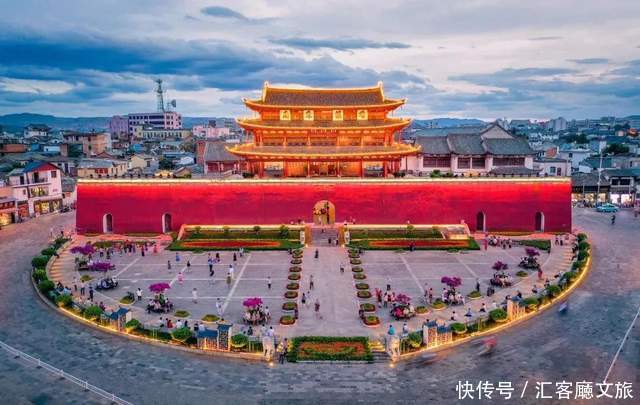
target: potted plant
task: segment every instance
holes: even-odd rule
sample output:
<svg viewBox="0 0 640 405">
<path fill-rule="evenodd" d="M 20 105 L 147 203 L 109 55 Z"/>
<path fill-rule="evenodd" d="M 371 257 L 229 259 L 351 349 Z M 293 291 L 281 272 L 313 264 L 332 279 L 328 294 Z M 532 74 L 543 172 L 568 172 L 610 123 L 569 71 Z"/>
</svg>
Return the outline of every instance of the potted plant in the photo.
<svg viewBox="0 0 640 405">
<path fill-rule="evenodd" d="M 361 299 L 370 299 L 372 296 L 371 292 L 367 290 L 361 290 L 357 291 L 357 297 Z"/>
<path fill-rule="evenodd" d="M 299 283 L 295 282 L 291 282 L 286 285 L 287 290 L 298 290 L 299 288 Z"/>
<path fill-rule="evenodd" d="M 372 327 L 379 326 L 380 324 L 380 320 L 377 316 L 373 315 L 368 315 L 364 317 L 364 324 L 367 326 Z"/>
<path fill-rule="evenodd" d="M 434 310 L 441 310 L 445 308 L 446 306 L 447 305 L 443 302 L 441 298 L 436 298 L 432 303 L 431 305 Z"/>
<path fill-rule="evenodd" d="M 284 297 L 287 299 L 294 299 L 298 297 L 298 292 L 296 291 L 287 291 L 284 293 Z"/>
<path fill-rule="evenodd" d="M 295 318 L 291 315 L 283 315 L 280 319 L 280 324 L 285 326 L 292 325 L 295 323 Z"/>
<path fill-rule="evenodd" d="M 291 266 L 289 269 L 290 272 L 294 273 L 301 272 L 302 270 L 301 266 Z"/>
<path fill-rule="evenodd" d="M 240 334 L 236 334 L 231 337 L 231 347 L 235 349 L 241 349 L 245 347 L 248 343 L 248 338 L 246 335 L 239 333 Z"/>
<path fill-rule="evenodd" d="M 136 330 L 140 328 L 143 325 L 136 319 L 131 319 L 131 320 L 125 323 L 125 329 L 127 333 L 131 333 Z"/>
<path fill-rule="evenodd" d="M 356 266 L 352 267 L 352 272 L 356 273 L 360 273 L 363 272 L 363 268 L 359 266 Z"/>
<path fill-rule="evenodd" d="M 214 323 L 218 321 L 220 319 L 219 316 L 212 314 L 206 314 L 202 319 L 203 322 L 208 323 Z"/>
<path fill-rule="evenodd" d="M 174 314 L 174 316 L 181 318 L 185 318 L 189 317 L 190 313 L 188 311 L 184 310 L 176 310 Z"/>
<path fill-rule="evenodd" d="M 361 309 L 365 312 L 374 312 L 376 311 L 376 307 L 374 304 L 370 303 L 364 303 L 360 304 L 360 309 Z"/>
<path fill-rule="evenodd" d="M 421 306 L 417 306 L 415 309 L 416 314 L 423 315 L 428 313 L 428 309 L 426 306 L 420 305 Z"/>
<path fill-rule="evenodd" d="M 482 295 L 479 291 L 475 290 L 472 290 L 467 296 L 468 298 L 474 300 L 472 299 L 477 299 L 481 297 Z"/>
<path fill-rule="evenodd" d="M 368 290 L 369 288 L 369 284 L 361 282 L 358 283 L 357 282 L 355 286 L 357 290 Z"/>
<path fill-rule="evenodd" d="M 297 307 L 297 303 L 293 301 L 286 301 L 288 302 L 284 302 L 282 306 L 282 310 L 285 311 L 289 312 L 294 311 Z"/>
<path fill-rule="evenodd" d="M 366 275 L 364 273 L 360 272 L 361 273 L 353 273 L 353 278 L 356 280 L 362 280 L 366 279 Z"/>
<path fill-rule="evenodd" d="M 296 273 L 290 273 L 288 276 L 288 280 L 290 280 L 295 281 L 300 280 L 301 277 L 300 274 Z"/>
<path fill-rule="evenodd" d="M 361 265 L 362 263 L 363 262 L 359 259 L 351 259 L 350 262 L 352 265 Z"/>
<path fill-rule="evenodd" d="M 293 258 L 290 262 L 291 264 L 298 265 L 302 264 L 302 259 L 300 258 Z"/>
</svg>

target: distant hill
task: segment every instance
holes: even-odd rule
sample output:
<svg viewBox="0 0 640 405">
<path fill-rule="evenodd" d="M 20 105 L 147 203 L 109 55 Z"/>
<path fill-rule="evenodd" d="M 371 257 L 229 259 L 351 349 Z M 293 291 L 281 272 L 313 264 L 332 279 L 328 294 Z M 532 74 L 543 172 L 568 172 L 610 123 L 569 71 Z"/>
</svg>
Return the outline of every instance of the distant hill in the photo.
<svg viewBox="0 0 640 405">
<path fill-rule="evenodd" d="M 56 130 L 63 129 L 78 130 L 76 131 L 105 130 L 108 128 L 108 123 L 111 117 L 60 117 L 48 115 L 25 113 L 0 115 L 0 125 L 8 132 L 21 133 L 24 127 L 30 124 L 44 124 Z M 194 125 L 206 124 L 215 117 L 183 117 L 183 127 L 190 128 Z"/>
<path fill-rule="evenodd" d="M 427 128 L 431 127 L 442 128 L 464 126 L 478 125 L 487 124 L 484 121 L 476 119 L 469 119 L 447 118 L 434 118 L 436 119 L 422 120 L 413 120 L 412 126 L 417 129 L 422 128 Z"/>
</svg>

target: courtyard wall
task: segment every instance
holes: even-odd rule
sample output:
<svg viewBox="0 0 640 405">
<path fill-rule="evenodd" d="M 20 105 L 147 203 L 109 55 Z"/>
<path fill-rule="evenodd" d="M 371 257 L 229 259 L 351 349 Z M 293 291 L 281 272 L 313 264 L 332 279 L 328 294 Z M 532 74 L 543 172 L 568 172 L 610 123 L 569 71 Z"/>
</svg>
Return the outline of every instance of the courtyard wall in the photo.
<svg viewBox="0 0 640 405">
<path fill-rule="evenodd" d="M 464 220 L 473 231 L 477 229 L 479 211 L 484 213 L 488 231 L 535 231 L 542 212 L 545 232 L 571 232 L 571 184 L 568 178 L 524 178 L 407 179 L 308 179 L 244 180 L 171 179 L 80 179 L 78 184 L 77 219 L 78 232 L 103 233 L 106 214 L 111 214 L 112 231 L 116 233 L 163 232 L 163 216 L 169 213 L 171 230 L 178 230 L 182 224 L 207 224 L 228 225 L 289 223 L 300 219 L 307 222 L 313 222 L 313 207 L 319 201 L 327 200 L 335 205 L 335 218 L 338 223 L 354 218 L 358 224 L 406 224 L 408 220 L 413 224 L 456 224 Z"/>
</svg>

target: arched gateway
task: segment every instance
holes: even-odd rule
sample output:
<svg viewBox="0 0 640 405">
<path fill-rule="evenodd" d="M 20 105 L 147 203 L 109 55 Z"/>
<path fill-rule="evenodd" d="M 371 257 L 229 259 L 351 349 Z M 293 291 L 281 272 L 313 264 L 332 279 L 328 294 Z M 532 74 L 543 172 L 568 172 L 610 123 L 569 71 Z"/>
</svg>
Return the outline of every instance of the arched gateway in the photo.
<svg viewBox="0 0 640 405">
<path fill-rule="evenodd" d="M 323 200 L 316 203 L 313 208 L 313 220 L 314 224 L 319 225 L 330 225 L 335 223 L 335 205 L 329 201 Z"/>
</svg>

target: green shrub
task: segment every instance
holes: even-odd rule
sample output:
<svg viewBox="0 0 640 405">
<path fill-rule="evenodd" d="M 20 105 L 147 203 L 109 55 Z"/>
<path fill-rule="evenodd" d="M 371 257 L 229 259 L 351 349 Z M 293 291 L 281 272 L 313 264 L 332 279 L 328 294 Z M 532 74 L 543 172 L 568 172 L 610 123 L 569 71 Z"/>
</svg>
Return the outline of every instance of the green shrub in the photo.
<svg viewBox="0 0 640 405">
<path fill-rule="evenodd" d="M 560 295 L 561 291 L 560 287 L 556 285 L 549 285 L 546 289 L 548 295 L 554 297 L 558 297 L 556 296 Z"/>
<path fill-rule="evenodd" d="M 417 332 L 411 332 L 413 333 L 409 333 L 407 340 L 409 344 L 412 348 L 418 348 L 421 346 L 422 342 L 422 337 L 421 333 Z"/>
<path fill-rule="evenodd" d="M 73 302 L 72 298 L 70 295 L 64 294 L 62 295 L 58 295 L 55 300 L 58 307 L 67 308 L 71 306 Z"/>
<path fill-rule="evenodd" d="M 231 341 L 231 346 L 235 348 L 241 348 L 245 347 L 248 343 L 248 339 L 246 335 L 242 334 L 236 334 L 232 336 Z"/>
<path fill-rule="evenodd" d="M 215 322 L 219 320 L 220 319 L 219 316 L 212 314 L 206 314 L 202 319 L 202 321 L 207 322 Z"/>
<path fill-rule="evenodd" d="M 579 242 L 583 241 L 587 239 L 587 235 L 584 233 L 579 233 L 577 236 L 578 242 Z"/>
<path fill-rule="evenodd" d="M 482 296 L 480 292 L 475 290 L 472 290 L 467 296 L 470 298 L 478 298 Z"/>
<path fill-rule="evenodd" d="M 93 305 L 85 309 L 83 315 L 86 319 L 92 320 L 96 320 L 102 315 L 103 311 L 99 306 Z"/>
<path fill-rule="evenodd" d="M 51 291 L 54 290 L 55 286 L 53 282 L 47 279 L 42 281 L 37 285 L 40 291 L 40 292 L 46 295 L 47 294 Z"/>
<path fill-rule="evenodd" d="M 426 306 L 420 305 L 415 308 L 415 312 L 418 314 L 424 314 L 428 312 L 428 308 Z"/>
<path fill-rule="evenodd" d="M 93 279 L 94 278 L 89 275 L 82 275 L 80 279 L 81 282 L 85 282 L 89 281 Z"/>
<path fill-rule="evenodd" d="M 583 261 L 575 261 L 572 265 L 572 270 L 582 270 L 586 264 L 586 261 L 582 260 Z"/>
<path fill-rule="evenodd" d="M 257 235 L 260 232 L 261 228 L 259 225 L 255 225 L 254 227 L 253 225 L 253 230 Z"/>
<path fill-rule="evenodd" d="M 586 241 L 580 241 L 578 245 L 579 250 L 583 250 L 586 251 L 590 249 L 591 245 Z"/>
<path fill-rule="evenodd" d="M 49 247 L 42 250 L 41 253 L 42 256 L 48 256 L 48 257 L 52 256 L 56 254 L 56 249 L 52 247 Z"/>
<path fill-rule="evenodd" d="M 289 235 L 289 228 L 285 225 L 281 225 L 279 229 L 279 236 L 283 238 L 287 238 Z"/>
<path fill-rule="evenodd" d="M 588 252 L 583 250 L 584 251 L 579 251 L 577 256 L 577 260 L 580 261 L 584 261 L 589 257 L 589 253 Z"/>
<path fill-rule="evenodd" d="M 47 265 L 49 258 L 48 256 L 37 256 L 33 258 L 31 263 L 34 268 L 38 269 L 43 268 Z"/>
<path fill-rule="evenodd" d="M 286 285 L 286 288 L 289 290 L 298 290 L 299 288 L 299 283 L 295 282 L 291 282 Z"/>
<path fill-rule="evenodd" d="M 129 295 L 126 295 L 122 298 L 121 298 L 119 302 L 126 305 L 131 304 L 135 301 L 135 298 L 133 296 Z"/>
<path fill-rule="evenodd" d="M 360 309 L 361 309 L 366 312 L 374 312 L 376 309 L 375 305 L 371 303 L 363 303 L 361 304 L 360 305 Z"/>
<path fill-rule="evenodd" d="M 285 325 L 292 325 L 295 323 L 295 319 L 293 316 L 289 315 L 282 315 L 280 319 L 280 324 Z"/>
<path fill-rule="evenodd" d="M 298 292 L 296 291 L 287 291 L 284 293 L 284 297 L 288 299 L 294 299 L 298 297 Z"/>
<path fill-rule="evenodd" d="M 190 314 L 188 311 L 184 310 L 176 310 L 174 314 L 176 317 L 185 318 L 189 316 Z"/>
<path fill-rule="evenodd" d="M 288 301 L 282 304 L 282 310 L 289 311 L 293 311 L 297 307 L 297 303 L 293 301 Z"/>
<path fill-rule="evenodd" d="M 498 323 L 505 322 L 507 319 L 507 312 L 500 308 L 498 308 L 493 310 L 489 313 L 490 317 L 494 322 Z"/>
<path fill-rule="evenodd" d="M 357 291 L 357 297 L 363 299 L 368 299 L 372 296 L 370 291 L 364 290 L 361 290 Z"/>
<path fill-rule="evenodd" d="M 530 274 L 529 273 L 523 270 L 520 270 L 515 274 L 519 277 L 526 277 Z"/>
<path fill-rule="evenodd" d="M 363 272 L 363 268 L 359 266 L 353 266 L 352 268 L 352 272 L 356 273 L 360 273 Z"/>
<path fill-rule="evenodd" d="M 570 282 L 572 282 L 578 277 L 578 273 L 575 271 L 569 271 L 565 273 L 564 273 L 563 277 Z"/>
<path fill-rule="evenodd" d="M 46 272 L 44 269 L 38 269 L 34 271 L 32 275 L 34 280 L 38 283 L 41 281 L 49 279 L 48 278 Z"/>
<path fill-rule="evenodd" d="M 457 322 L 450 324 L 450 326 L 451 328 L 454 333 L 459 335 L 463 334 L 467 332 L 467 328 L 465 324 Z"/>
<path fill-rule="evenodd" d="M 130 332 L 139 328 L 142 326 L 141 322 L 136 319 L 131 319 L 131 320 L 125 323 L 125 329 L 129 332 Z"/>
<path fill-rule="evenodd" d="M 368 290 L 369 288 L 369 284 L 361 282 L 355 285 L 356 289 L 361 290 Z"/>
<path fill-rule="evenodd" d="M 363 273 L 353 273 L 353 278 L 356 280 L 362 280 L 366 279 L 366 275 Z"/>
<path fill-rule="evenodd" d="M 535 310 L 539 304 L 539 302 L 538 298 L 534 297 L 527 297 L 522 301 L 526 308 L 531 311 Z"/>
<path fill-rule="evenodd" d="M 287 278 L 290 280 L 295 281 L 300 280 L 301 276 L 297 273 L 290 273 Z"/>
<path fill-rule="evenodd" d="M 192 332 L 189 328 L 185 327 L 180 328 L 176 329 L 170 334 L 172 338 L 177 341 L 184 342 L 192 336 Z"/>
<path fill-rule="evenodd" d="M 432 302 L 431 306 L 435 309 L 440 309 L 446 307 L 446 305 L 442 300 L 441 298 L 437 298 Z"/>
</svg>

